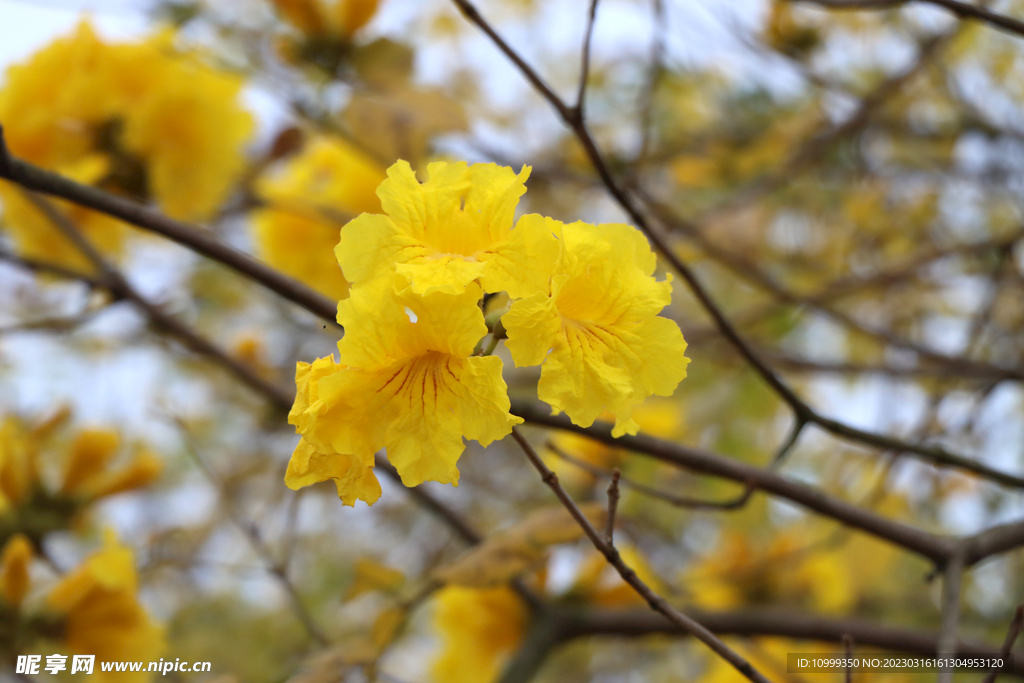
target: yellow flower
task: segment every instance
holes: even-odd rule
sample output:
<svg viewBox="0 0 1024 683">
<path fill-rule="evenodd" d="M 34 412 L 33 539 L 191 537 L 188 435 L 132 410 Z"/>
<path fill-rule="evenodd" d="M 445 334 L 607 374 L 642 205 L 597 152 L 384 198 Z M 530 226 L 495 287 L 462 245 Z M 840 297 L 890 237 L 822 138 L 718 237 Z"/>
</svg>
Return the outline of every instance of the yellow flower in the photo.
<svg viewBox="0 0 1024 683">
<path fill-rule="evenodd" d="M 488 292 L 507 291 L 514 299 L 546 288 L 558 251 L 558 243 L 545 222 L 537 216 L 524 216 L 513 229 L 514 212 L 531 170 L 526 166 L 517 176 L 510 168 L 487 164 L 433 162 L 428 167 L 428 182 L 419 183 L 407 161 L 399 161 L 387 170 L 388 178 L 376 190 L 386 215 L 363 214 L 344 226 L 335 252 L 346 278 L 356 286 L 372 281 L 391 282 L 395 271 L 409 281 L 415 294 L 443 293 L 460 295 L 475 280 Z"/>
<path fill-rule="evenodd" d="M 164 634 L 162 628 L 153 623 L 137 599 L 137 579 L 132 551 L 118 544 L 109 536 L 104 548 L 84 562 L 81 566 L 65 575 L 49 593 L 47 600 L 48 608 L 63 618 L 64 626 L 63 642 L 72 652 L 96 655 L 97 660 L 125 660 L 148 661 L 157 660 L 164 648 Z M 116 680 L 142 681 L 150 678 L 144 671 L 137 674 L 117 673 Z"/>
<path fill-rule="evenodd" d="M 341 299 L 347 296 L 348 285 L 333 255 L 342 223 L 361 213 L 380 211 L 380 203 L 375 194 L 375 189 L 385 177 L 384 171 L 373 161 L 341 139 L 323 138 L 315 141 L 290 161 L 279 176 L 263 180 L 257 189 L 270 205 L 254 213 L 254 225 L 260 256 L 274 267 L 306 283 L 332 298 Z"/>
<path fill-rule="evenodd" d="M 433 678 L 440 683 L 488 683 L 495 680 L 504 661 L 519 645 L 523 639 L 528 615 L 526 608 L 516 594 L 507 587 L 483 589 L 448 586 L 438 593 L 434 616 L 434 622 L 444 647 L 432 667 Z"/>
<path fill-rule="evenodd" d="M 575 424 L 587 427 L 606 409 L 616 417 L 613 435 L 635 434 L 639 426 L 632 418 L 633 407 L 652 394 L 670 396 L 686 374 L 685 342 L 676 323 L 656 315 L 670 302 L 671 282 L 657 282 L 653 277 L 657 259 L 640 231 L 622 224 L 591 225 L 580 222 L 566 225 L 544 218 L 550 232 L 561 234 L 561 255 L 549 287 L 516 301 L 502 320 L 508 335 L 507 345 L 517 366 L 543 364 L 537 395 L 558 410 L 566 412 Z"/>
<path fill-rule="evenodd" d="M 379 487 L 370 491 L 368 468 L 372 467 L 374 453 L 382 447 L 408 487 L 430 480 L 457 484 L 459 474 L 456 463 L 464 449 L 463 437 L 476 440 L 484 446 L 507 435 L 521 419 L 508 414 L 510 404 L 499 358 L 471 356 L 477 343 L 488 332 L 478 305 L 481 289 L 474 284 L 457 296 L 434 293 L 420 298 L 407 287 L 399 292 L 390 286 L 355 288 L 351 297 L 339 304 L 338 320 L 347 330 L 339 344 L 340 364 L 328 358 L 297 366 L 297 397 L 289 418 L 303 437 L 291 461 L 287 482 L 292 488 L 333 477 L 344 502 L 357 498 L 371 502 L 379 495 Z"/>
<path fill-rule="evenodd" d="M 104 189 L 156 201 L 164 211 L 176 217 L 197 220 L 209 217 L 226 196 L 243 167 L 242 145 L 252 130 L 252 118 L 237 104 L 242 82 L 239 78 L 214 72 L 196 59 L 173 52 L 171 33 L 160 33 L 145 42 L 113 45 L 101 41 L 87 22 L 81 22 L 73 35 L 55 41 L 24 63 L 10 68 L 0 98 L 0 115 L 11 152 L 31 162 Z M 13 185 L 0 187 L 6 223 L 24 254 L 83 267 L 87 263 Z M 78 208 L 69 210 L 70 218 L 106 253 L 117 255 L 124 239 L 125 225 L 97 213 Z"/>
<path fill-rule="evenodd" d="M 245 167 L 244 146 L 253 129 L 252 117 L 240 107 L 238 101 L 243 84 L 242 78 L 212 70 L 193 57 L 172 52 L 172 33 L 162 33 L 143 43 L 116 46 L 118 71 L 133 79 L 141 79 L 143 74 L 150 86 L 125 108 L 123 143 L 128 150 L 146 161 L 147 189 L 166 213 L 176 218 L 199 220 L 210 217 L 225 198 Z"/>
<path fill-rule="evenodd" d="M 341 37 L 349 37 L 368 22 L 376 12 L 380 0 L 336 0 L 328 4 L 321 0 L 270 0 L 278 12 L 297 29 L 309 35 L 316 35 L 328 33 Z"/>
</svg>

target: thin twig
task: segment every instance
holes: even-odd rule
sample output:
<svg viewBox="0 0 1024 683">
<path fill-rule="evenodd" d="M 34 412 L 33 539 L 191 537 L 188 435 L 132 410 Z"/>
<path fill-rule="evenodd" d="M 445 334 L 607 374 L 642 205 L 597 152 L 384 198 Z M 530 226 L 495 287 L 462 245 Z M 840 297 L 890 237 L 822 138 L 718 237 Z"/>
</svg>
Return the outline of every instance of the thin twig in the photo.
<svg viewBox="0 0 1024 683">
<path fill-rule="evenodd" d="M 552 416 L 549 411 L 527 402 L 512 400 L 511 412 L 532 423 L 574 432 L 609 445 L 630 450 L 690 470 L 724 478 L 744 484 L 751 483 L 758 489 L 786 499 L 819 514 L 870 534 L 937 562 L 944 562 L 958 540 L 935 534 L 901 523 L 835 497 L 817 488 L 723 456 L 640 434 L 633 436 L 611 437 L 611 425 L 599 423 L 587 428 L 578 427 L 563 415 Z M 987 556 L 986 551 L 993 549 L 1000 552 L 1017 545 L 1019 532 L 1013 524 L 1009 527 L 972 541 L 972 558 Z"/>
<path fill-rule="evenodd" d="M 584 120 L 584 111 L 587 85 L 588 85 L 591 56 L 591 47 L 593 30 L 596 20 L 597 9 L 599 0 L 591 0 L 589 8 L 581 53 L 581 64 L 577 96 L 574 111 L 580 121 Z"/>
<path fill-rule="evenodd" d="M 620 496 L 619 482 L 621 475 L 621 471 L 617 468 L 612 469 L 611 482 L 607 490 L 608 500 L 608 509 L 605 534 L 605 542 L 610 547 L 614 547 L 614 531 L 617 509 Z"/>
<path fill-rule="evenodd" d="M 581 527 L 596 548 L 617 571 L 624 581 L 646 600 L 652 609 L 660 613 L 668 620 L 697 638 L 739 671 L 743 676 L 756 683 L 768 683 L 768 679 L 720 639 L 693 618 L 679 612 L 670 606 L 665 599 L 656 593 L 639 578 L 635 571 L 624 562 L 618 550 L 606 542 L 559 483 L 557 475 L 546 466 L 531 444 L 523 437 L 519 430 L 513 427 L 512 435 L 543 479 Z"/>
<path fill-rule="evenodd" d="M 913 1 L 937 6 L 946 9 L 962 19 L 970 19 L 980 21 L 1000 30 L 1020 36 L 1024 36 L 1024 21 L 988 10 L 988 9 L 956 0 L 795 0 L 799 2 L 814 4 L 831 9 L 846 10 L 874 10 L 894 8 L 909 4 Z"/>
<path fill-rule="evenodd" d="M 225 485 L 205 461 L 193 444 L 186 427 L 180 420 L 175 420 L 182 434 L 186 452 L 190 455 L 200 471 L 214 488 L 224 502 L 225 514 L 232 523 L 244 536 L 253 550 L 264 563 L 266 571 L 276 578 L 289 597 L 295 614 L 309 635 L 321 646 L 326 646 L 329 641 L 305 606 L 298 591 L 290 579 L 285 562 L 277 558 L 261 537 L 255 525 L 241 518 L 236 511 L 225 493 Z"/>
<path fill-rule="evenodd" d="M 1024 603 L 1017 606 L 1012 619 L 1002 646 L 1000 652 L 1004 659 L 1008 658 L 1011 654 L 1014 643 L 1021 630 L 1024 625 Z M 995 683 L 999 674 L 1008 667 L 992 667 L 981 683 Z"/>
<path fill-rule="evenodd" d="M 25 189 L 24 195 L 92 264 L 101 275 L 100 282 L 116 296 L 130 301 L 140 309 L 154 326 L 165 331 L 198 354 L 214 359 L 237 378 L 264 396 L 270 397 L 277 408 L 288 410 L 292 403 L 291 392 L 269 382 L 260 376 L 256 372 L 162 310 L 139 293 L 113 265 L 109 263 L 69 219 L 46 199 Z"/>
</svg>

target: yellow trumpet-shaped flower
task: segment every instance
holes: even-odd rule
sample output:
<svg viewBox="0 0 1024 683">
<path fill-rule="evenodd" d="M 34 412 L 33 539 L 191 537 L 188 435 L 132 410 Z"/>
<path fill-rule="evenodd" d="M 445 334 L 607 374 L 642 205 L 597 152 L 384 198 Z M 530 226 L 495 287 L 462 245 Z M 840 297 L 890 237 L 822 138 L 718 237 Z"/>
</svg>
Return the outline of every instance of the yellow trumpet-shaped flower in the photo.
<svg viewBox="0 0 1024 683">
<path fill-rule="evenodd" d="M 546 288 L 558 253 L 558 244 L 548 225 L 535 216 L 524 216 L 513 229 L 514 212 L 531 168 L 526 167 L 517 175 L 509 168 L 496 165 L 436 162 L 428 165 L 428 181 L 420 184 L 407 161 L 399 161 L 387 170 L 388 178 L 376 189 L 386 215 L 363 214 L 344 226 L 335 252 L 346 278 L 356 286 L 373 281 L 390 282 L 396 272 L 408 280 L 415 294 L 461 294 L 473 282 L 478 281 L 485 292 L 507 291 L 514 299 Z"/>
<path fill-rule="evenodd" d="M 639 426 L 632 418 L 632 408 L 652 394 L 670 396 L 686 374 L 685 342 L 677 323 L 657 315 L 671 300 L 671 281 L 657 282 L 653 276 L 657 260 L 643 235 L 631 226 L 619 224 L 592 225 L 581 223 L 563 225 L 552 219 L 535 217 L 547 225 L 547 231 L 560 235 L 561 253 L 549 287 L 516 301 L 502 320 L 508 335 L 507 345 L 517 366 L 543 365 L 537 392 L 540 398 L 569 416 L 575 424 L 587 427 L 606 409 L 613 414 L 616 422 L 612 435 L 635 434 Z"/>
<path fill-rule="evenodd" d="M 64 643 L 72 652 L 95 654 L 98 660 L 130 660 L 149 661 L 157 659 L 164 649 L 164 633 L 162 628 L 153 623 L 137 599 L 137 578 L 132 551 L 108 537 L 104 548 L 84 562 L 81 566 L 65 575 L 47 596 L 47 606 L 64 620 Z M 117 680 L 147 680 L 148 674 L 141 672 L 137 674 L 117 673 Z"/>
<path fill-rule="evenodd" d="M 335 299 L 347 297 L 349 286 L 333 254 L 342 224 L 360 213 L 380 211 L 380 203 L 374 191 L 385 177 L 383 169 L 344 140 L 332 138 L 323 138 L 314 141 L 288 162 L 281 174 L 261 181 L 257 189 L 270 205 L 254 214 L 254 225 L 260 256 L 270 264 Z"/>
<path fill-rule="evenodd" d="M 433 664 L 432 671 L 434 680 L 445 683 L 488 683 L 496 679 L 501 664 L 519 645 L 524 637 L 528 613 L 520 598 L 508 586 L 486 589 L 447 586 L 438 593 L 434 616 L 435 625 L 443 643 L 443 649 Z"/>
<path fill-rule="evenodd" d="M 296 400 L 289 418 L 303 437 L 290 463 L 287 482 L 292 488 L 329 478 L 335 479 L 343 501 L 376 499 L 380 488 L 372 487 L 366 470 L 372 466 L 374 453 L 382 447 L 408 487 L 430 480 L 457 484 L 459 474 L 456 463 L 464 449 L 463 436 L 485 445 L 505 436 L 522 419 L 509 415 L 510 404 L 499 358 L 472 356 L 475 345 L 488 332 L 478 305 L 482 290 L 473 284 L 457 296 L 436 293 L 420 297 L 407 286 L 397 291 L 391 286 L 354 288 L 351 297 L 339 304 L 338 320 L 347 330 L 339 344 L 340 364 L 329 358 L 298 366 Z"/>
</svg>

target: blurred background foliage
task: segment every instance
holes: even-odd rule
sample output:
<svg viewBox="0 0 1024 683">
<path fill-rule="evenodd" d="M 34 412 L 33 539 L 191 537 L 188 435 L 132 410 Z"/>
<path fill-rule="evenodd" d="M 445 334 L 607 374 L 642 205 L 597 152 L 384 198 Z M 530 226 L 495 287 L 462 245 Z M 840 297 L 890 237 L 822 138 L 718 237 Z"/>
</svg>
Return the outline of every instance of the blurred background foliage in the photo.
<svg viewBox="0 0 1024 683">
<path fill-rule="evenodd" d="M 614 172 L 658 221 L 750 344 L 821 412 L 870 430 L 948 446 L 1005 472 L 1024 470 L 1024 204 L 1024 39 L 931 7 L 899 3 L 877 11 L 842 11 L 786 1 L 602 0 L 598 10 L 587 95 L 587 122 Z M 90 267 L 13 184 L 1 183 L 0 304 L 0 539 L 4 544 L 0 648 L 6 666 L 18 652 L 73 652 L 68 608 L 48 597 L 68 578 L 131 548 L 117 588 L 95 588 L 96 600 L 120 601 L 151 639 L 113 638 L 115 658 L 210 660 L 213 674 L 170 674 L 179 681 L 490 681 L 531 654 L 533 616 L 515 587 L 577 612 L 647 610 L 565 517 L 513 443 L 466 448 L 459 488 L 423 485 L 487 539 L 467 556 L 465 540 L 394 484 L 374 507 L 343 508 L 330 483 L 293 493 L 281 481 L 296 438 L 280 413 L 208 360 L 167 339 L 127 302 L 89 281 Z M 151 32 L 131 39 L 105 37 L 89 19 L 5 73 L 0 91 L 0 118 L 13 154 L 111 192 L 149 201 L 173 216 L 200 221 L 212 232 L 336 300 L 348 291 L 332 254 L 340 228 L 356 214 L 380 211 L 374 190 L 393 161 L 465 160 L 533 167 L 522 209 L 567 221 L 624 222 L 573 135 L 478 30 L 442 0 L 237 0 L 233 2 L 165 2 L 147 7 Z M 744 489 L 577 436 L 535 427 L 525 430 L 577 501 L 602 503 L 612 467 L 624 475 L 618 545 L 640 575 L 676 606 L 719 613 L 776 609 L 936 631 L 940 589 L 924 559 L 760 493 L 735 510 L 695 509 L 687 500 L 726 500 Z M 338 332 L 225 268 L 100 214 L 59 204 L 144 295 L 273 384 L 289 386 L 296 362 L 330 354 Z M 790 426 L 785 404 L 746 366 L 678 279 L 668 316 L 678 321 L 690 346 L 689 376 L 672 398 L 650 400 L 636 413 L 643 432 L 765 467 Z M 1022 516 L 1021 491 L 849 443 L 810 427 L 780 467 L 785 474 L 884 515 L 935 532 L 967 533 Z M 661 635 L 633 638 L 580 634 L 536 662 L 536 681 L 728 681 L 740 675 L 687 639 Z M 575 94 L 587 9 L 585 0 L 488 0 L 482 14 L 568 101 Z M 1019 551 L 988 560 L 967 576 L 960 636 L 997 648 L 1024 593 L 1024 556 Z M 836 651 L 840 645 L 765 636 L 728 640 L 773 680 L 841 679 L 841 675 L 787 675 L 786 652 Z M 505 365 L 512 397 L 535 401 L 538 371 Z M 857 674 L 855 681 L 911 681 L 931 674 Z M 78 269 L 78 279 L 26 267 L 38 261 Z M 989 3 L 1006 16 L 1024 16 L 1024 2 Z M 113 628 L 103 615 L 89 614 L 91 628 Z"/>
</svg>

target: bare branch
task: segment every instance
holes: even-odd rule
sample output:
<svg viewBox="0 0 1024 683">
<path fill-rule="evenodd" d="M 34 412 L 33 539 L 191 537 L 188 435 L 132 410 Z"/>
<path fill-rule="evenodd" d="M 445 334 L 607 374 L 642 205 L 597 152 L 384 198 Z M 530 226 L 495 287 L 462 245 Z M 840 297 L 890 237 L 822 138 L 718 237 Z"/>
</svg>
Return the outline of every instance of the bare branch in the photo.
<svg viewBox="0 0 1024 683">
<path fill-rule="evenodd" d="M 670 622 L 697 638 L 734 667 L 744 676 L 755 683 L 768 683 L 768 679 L 743 658 L 693 618 L 679 612 L 670 606 L 665 599 L 657 594 L 639 578 L 635 571 L 624 562 L 616 548 L 606 542 L 558 482 L 557 475 L 547 467 L 528 441 L 513 426 L 512 434 L 544 481 L 552 490 L 580 526 L 596 548 L 618 572 L 624 581 L 646 600 L 652 609 L 660 613 Z"/>
<path fill-rule="evenodd" d="M 978 20 L 1000 30 L 1024 37 L 1024 22 L 1014 18 L 991 11 L 984 7 L 973 5 L 957 0 L 793 0 L 797 2 L 801 2 L 818 5 L 826 8 L 844 10 L 873 10 L 897 8 L 909 4 L 914 1 L 941 7 L 964 19 Z"/>
<path fill-rule="evenodd" d="M 11 156 L 4 142 L 2 126 L 0 126 L 0 177 L 20 185 L 26 189 L 62 198 L 115 217 L 145 230 L 159 234 L 229 267 L 326 320 L 333 322 L 336 314 L 336 303 L 297 281 L 218 240 L 212 232 L 170 218 L 139 203 L 90 186 L 84 185 Z"/>
<path fill-rule="evenodd" d="M 621 476 L 621 472 L 617 467 L 612 470 L 611 482 L 607 490 L 608 500 L 608 510 L 606 523 L 605 540 L 606 544 L 610 547 L 614 547 L 614 529 L 615 525 L 617 508 L 620 497 L 619 481 Z"/>
<path fill-rule="evenodd" d="M 88 259 L 102 276 L 100 282 L 117 297 L 130 301 L 140 309 L 154 326 L 164 331 L 198 354 L 213 359 L 238 379 L 264 396 L 270 398 L 275 407 L 288 411 L 293 399 L 291 392 L 264 379 L 253 370 L 162 310 L 139 293 L 113 265 L 109 263 L 68 218 L 47 200 L 25 189 L 24 194 L 71 243 Z"/>
<path fill-rule="evenodd" d="M 597 9 L 599 0 L 591 0 L 589 9 L 581 54 L 581 65 L 577 97 L 574 109 L 576 115 L 580 121 L 584 121 L 584 111 L 587 85 L 588 85 L 591 56 L 591 47 L 593 30 L 596 19 Z"/>
<path fill-rule="evenodd" d="M 1024 624 L 1024 603 L 1017 606 L 1012 619 L 1002 646 L 1000 652 L 1005 657 L 1011 654 L 1014 643 Z M 993 666 L 981 683 L 994 683 L 998 675 L 1003 669 L 994 667 Z"/>
<path fill-rule="evenodd" d="M 909 550 L 939 563 L 944 562 L 956 544 L 956 540 L 914 528 L 834 497 L 818 489 L 733 459 L 640 434 L 633 436 L 611 437 L 611 425 L 597 423 L 589 428 L 578 427 L 564 416 L 552 416 L 548 410 L 541 409 L 528 402 L 512 401 L 512 413 L 532 423 L 575 432 L 609 445 L 634 451 L 681 467 L 688 470 L 717 476 L 744 484 L 751 484 L 756 488 L 788 500 L 820 514 Z M 985 547 L 999 544 L 987 541 Z"/>
</svg>

